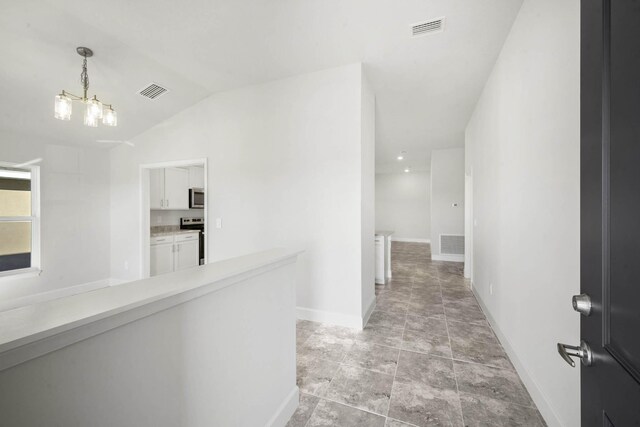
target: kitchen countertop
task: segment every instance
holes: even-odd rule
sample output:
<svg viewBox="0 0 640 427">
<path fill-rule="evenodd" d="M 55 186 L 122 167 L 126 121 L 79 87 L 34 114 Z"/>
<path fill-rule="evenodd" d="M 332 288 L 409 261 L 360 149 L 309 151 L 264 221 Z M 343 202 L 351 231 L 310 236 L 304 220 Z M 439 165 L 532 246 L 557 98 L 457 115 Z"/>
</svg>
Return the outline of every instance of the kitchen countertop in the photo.
<svg viewBox="0 0 640 427">
<path fill-rule="evenodd" d="M 199 233 L 199 230 L 177 229 L 179 230 L 169 231 L 155 231 L 157 232 L 152 231 L 150 234 L 150 237 L 155 237 L 171 235 L 176 235 L 194 233 Z"/>
</svg>

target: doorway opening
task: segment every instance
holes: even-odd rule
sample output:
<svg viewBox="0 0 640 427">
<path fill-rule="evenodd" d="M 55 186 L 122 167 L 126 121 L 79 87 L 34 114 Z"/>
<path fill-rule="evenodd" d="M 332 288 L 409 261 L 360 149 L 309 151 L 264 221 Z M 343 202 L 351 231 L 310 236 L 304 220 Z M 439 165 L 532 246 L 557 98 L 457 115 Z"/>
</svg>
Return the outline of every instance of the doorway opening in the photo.
<svg viewBox="0 0 640 427">
<path fill-rule="evenodd" d="M 140 165 L 141 181 L 141 277 L 145 278 L 204 265 L 209 258 L 207 240 L 208 179 L 207 159 L 184 160 Z"/>
</svg>

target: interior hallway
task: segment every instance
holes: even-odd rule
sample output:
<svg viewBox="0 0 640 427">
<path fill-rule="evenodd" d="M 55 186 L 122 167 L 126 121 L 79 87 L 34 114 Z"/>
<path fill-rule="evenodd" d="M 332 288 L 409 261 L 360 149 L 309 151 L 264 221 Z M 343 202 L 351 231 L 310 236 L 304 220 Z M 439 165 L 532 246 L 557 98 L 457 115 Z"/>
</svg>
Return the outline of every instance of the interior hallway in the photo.
<svg viewBox="0 0 640 427">
<path fill-rule="evenodd" d="M 377 305 L 365 329 L 358 331 L 306 321 L 297 321 L 297 383 L 301 391 L 300 406 L 287 426 L 367 426 L 544 426 L 544 422 L 490 327 L 462 275 L 462 264 L 430 261 L 429 244 L 394 242 L 392 246 L 392 283 L 376 287 Z"/>
</svg>

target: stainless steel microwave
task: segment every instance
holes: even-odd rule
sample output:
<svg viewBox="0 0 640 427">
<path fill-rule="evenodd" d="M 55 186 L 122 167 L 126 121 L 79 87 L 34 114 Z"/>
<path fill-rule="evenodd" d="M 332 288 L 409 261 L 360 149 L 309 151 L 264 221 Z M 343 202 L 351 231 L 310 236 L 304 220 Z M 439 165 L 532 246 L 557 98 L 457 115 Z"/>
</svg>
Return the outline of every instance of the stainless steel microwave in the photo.
<svg viewBox="0 0 640 427">
<path fill-rule="evenodd" d="M 203 188 L 190 188 L 189 191 L 189 208 L 194 209 L 204 209 L 205 205 L 205 193 Z"/>
</svg>

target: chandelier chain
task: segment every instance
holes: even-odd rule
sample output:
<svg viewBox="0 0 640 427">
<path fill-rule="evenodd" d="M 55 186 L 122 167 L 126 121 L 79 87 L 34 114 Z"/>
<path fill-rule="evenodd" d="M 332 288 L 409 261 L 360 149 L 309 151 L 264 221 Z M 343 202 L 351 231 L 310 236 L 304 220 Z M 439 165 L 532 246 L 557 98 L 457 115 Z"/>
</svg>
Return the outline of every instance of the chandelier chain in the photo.
<svg viewBox="0 0 640 427">
<path fill-rule="evenodd" d="M 84 93 L 84 98 L 87 99 L 87 94 L 89 87 L 89 78 L 87 68 L 87 60 L 86 55 L 83 60 L 82 71 L 80 76 L 80 80 L 83 87 Z"/>
</svg>

